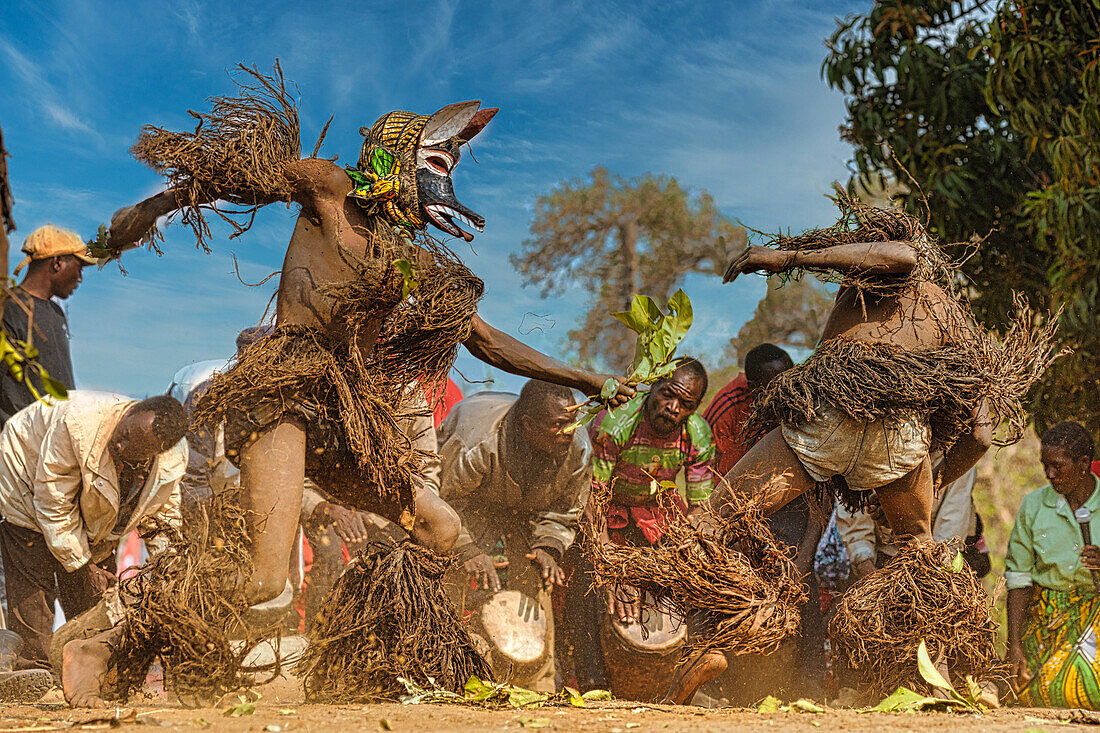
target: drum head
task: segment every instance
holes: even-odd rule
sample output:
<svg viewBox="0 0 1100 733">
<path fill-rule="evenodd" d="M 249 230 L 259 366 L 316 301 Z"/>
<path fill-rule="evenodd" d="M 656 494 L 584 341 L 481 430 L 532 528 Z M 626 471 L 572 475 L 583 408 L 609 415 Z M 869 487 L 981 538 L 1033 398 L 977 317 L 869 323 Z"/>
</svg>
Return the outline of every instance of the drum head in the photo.
<svg viewBox="0 0 1100 733">
<path fill-rule="evenodd" d="M 495 593 L 481 608 L 481 621 L 492 645 L 506 658 L 518 664 L 532 664 L 544 658 L 547 650 L 547 637 L 549 626 L 547 615 L 537 601 L 517 591 L 506 590 Z"/>
<path fill-rule="evenodd" d="M 647 592 L 643 607 L 641 623 L 637 621 L 630 624 L 623 624 L 616 619 L 612 625 L 616 634 L 625 645 L 642 651 L 665 652 L 682 644 L 686 636 L 686 624 L 673 604 L 664 598 L 653 608 L 653 596 Z"/>
</svg>

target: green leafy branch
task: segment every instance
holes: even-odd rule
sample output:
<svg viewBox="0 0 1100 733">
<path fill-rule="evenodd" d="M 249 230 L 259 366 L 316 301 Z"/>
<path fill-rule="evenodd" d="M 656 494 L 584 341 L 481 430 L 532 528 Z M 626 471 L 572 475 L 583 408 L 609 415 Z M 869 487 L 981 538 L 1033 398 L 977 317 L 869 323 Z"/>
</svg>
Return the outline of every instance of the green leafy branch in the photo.
<svg viewBox="0 0 1100 733">
<path fill-rule="evenodd" d="M 901 712 L 938 711 L 981 712 L 986 711 L 988 703 L 983 689 L 969 674 L 965 678 L 965 694 L 960 694 L 939 671 L 932 660 L 925 641 L 922 638 L 917 653 L 918 672 L 925 682 L 946 694 L 942 697 L 928 696 L 901 686 L 892 694 L 873 707 L 860 712 L 881 712 L 896 713 Z"/>
<path fill-rule="evenodd" d="M 610 314 L 638 335 L 630 372 L 625 382 L 630 386 L 654 383 L 672 373 L 677 366 L 675 355 L 677 347 L 686 335 L 693 322 L 693 312 L 690 299 L 682 289 L 678 289 L 667 302 L 667 314 L 663 312 L 654 299 L 649 296 L 637 295 L 633 297 L 630 310 Z M 570 432 L 592 421 L 609 403 L 619 390 L 619 380 L 613 377 L 605 381 L 598 396 L 577 407 L 581 412 L 581 417 L 564 431 Z"/>
<path fill-rule="evenodd" d="M 58 399 L 67 399 L 68 391 L 65 385 L 50 376 L 44 367 L 36 360 L 39 353 L 37 349 L 27 343 L 10 337 L 7 333 L 0 331 L 0 358 L 11 376 L 17 381 L 23 383 L 37 400 L 44 399 L 29 376 L 33 374 L 37 376 L 45 392 L 49 395 Z"/>
</svg>

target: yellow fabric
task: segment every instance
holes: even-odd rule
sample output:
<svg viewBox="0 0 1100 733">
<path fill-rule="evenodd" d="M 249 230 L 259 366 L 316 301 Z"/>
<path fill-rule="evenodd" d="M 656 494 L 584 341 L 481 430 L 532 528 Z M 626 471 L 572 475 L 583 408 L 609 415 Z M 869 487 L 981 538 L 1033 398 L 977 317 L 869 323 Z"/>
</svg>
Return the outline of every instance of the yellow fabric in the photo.
<svg viewBox="0 0 1100 733">
<path fill-rule="evenodd" d="M 120 395 L 99 392 L 71 391 L 67 400 L 52 405 L 39 401 L 13 415 L 0 433 L 0 511 L 5 521 L 43 534 L 53 555 L 70 572 L 91 561 L 103 561 L 115 547 L 119 538 L 138 528 L 144 518 L 156 515 L 178 526 L 180 522 L 180 483 L 187 465 L 188 447 L 184 439 L 156 458 L 131 517 L 123 530 L 115 532 L 121 493 L 108 445 L 111 434 L 124 413 L 136 401 Z M 150 545 L 150 552 L 162 549 L 163 537 Z"/>
<path fill-rule="evenodd" d="M 1089 586 L 1080 592 L 1068 592 L 1038 587 L 1030 604 L 1022 640 L 1032 680 L 1020 696 L 1021 703 L 1030 706 L 1092 709 L 1100 709 L 1100 660 L 1097 656 L 1097 633 L 1100 629 L 1100 599 Z"/>
</svg>

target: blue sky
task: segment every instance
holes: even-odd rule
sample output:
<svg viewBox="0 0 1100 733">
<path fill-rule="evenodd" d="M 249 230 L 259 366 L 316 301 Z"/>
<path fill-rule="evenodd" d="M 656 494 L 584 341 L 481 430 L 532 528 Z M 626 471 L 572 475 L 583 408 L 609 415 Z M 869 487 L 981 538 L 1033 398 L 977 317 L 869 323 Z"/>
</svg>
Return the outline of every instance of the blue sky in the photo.
<svg viewBox="0 0 1100 733">
<path fill-rule="evenodd" d="M 711 192 L 724 213 L 762 231 L 829 223 L 834 214 L 825 194 L 834 180 L 845 178 L 849 148 L 838 139 L 844 100 L 819 80 L 824 39 L 835 28 L 835 17 L 865 9 L 868 3 L 814 0 L 695 2 L 232 2 L 116 2 L 8 0 L 0 24 L 0 114 L 16 202 L 12 265 L 25 235 L 48 221 L 89 236 L 117 209 L 159 191 L 161 180 L 127 153 L 144 123 L 184 130 L 194 126 L 187 109 L 206 109 L 205 97 L 233 92 L 225 71 L 239 60 L 268 69 L 276 56 L 300 92 L 303 148 L 309 151 L 326 119 L 335 114 L 322 154 L 354 162 L 360 142 L 357 128 L 396 108 L 428 114 L 447 103 L 475 98 L 502 110 L 474 144 L 453 175 L 459 199 L 489 220 L 472 246 L 451 244 L 488 286 L 480 311 L 489 322 L 555 355 L 565 352 L 567 331 L 582 309 L 586 293 L 576 290 L 545 300 L 523 285 L 506 258 L 527 236 L 532 203 L 560 180 L 584 176 L 597 164 L 627 176 L 650 172 L 676 176 L 683 185 Z M 84 283 L 68 303 L 77 386 L 142 395 L 163 391 L 176 369 L 192 361 L 228 356 L 237 331 L 260 320 L 275 286 L 246 287 L 233 271 L 235 254 L 244 280 L 256 283 L 279 268 L 296 212 L 272 205 L 243 237 L 229 241 L 227 228 L 216 228 L 210 256 L 197 250 L 187 228 L 168 226 L 163 257 L 141 250 L 124 256 L 125 276 L 115 267 L 86 270 Z M 714 278 L 690 277 L 685 287 L 695 303 L 696 325 L 683 350 L 717 358 L 765 292 L 762 278 L 743 278 L 724 288 Z M 457 365 L 470 380 L 486 378 L 486 368 L 463 351 Z M 497 373 L 497 387 L 513 388 L 520 382 Z"/>
</svg>

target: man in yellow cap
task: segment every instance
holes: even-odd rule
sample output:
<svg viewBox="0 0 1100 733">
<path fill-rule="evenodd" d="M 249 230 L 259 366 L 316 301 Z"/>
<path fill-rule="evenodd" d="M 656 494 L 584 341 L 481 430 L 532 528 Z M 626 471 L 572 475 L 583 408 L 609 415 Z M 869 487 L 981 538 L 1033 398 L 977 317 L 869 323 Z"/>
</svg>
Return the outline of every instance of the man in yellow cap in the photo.
<svg viewBox="0 0 1100 733">
<path fill-rule="evenodd" d="M 37 360 L 49 376 L 69 389 L 75 387 L 69 347 L 69 330 L 65 313 L 52 298 L 67 299 L 81 283 L 83 267 L 98 261 L 88 253 L 86 245 L 76 233 L 48 224 L 35 230 L 26 238 L 22 250 L 26 256 L 14 271 L 17 276 L 26 266 L 26 276 L 14 290 L 3 312 L 3 329 L 9 338 L 24 342 L 38 350 Z M 17 412 L 35 401 L 31 386 L 41 395 L 46 394 L 37 373 L 27 372 L 18 380 L 6 369 L 0 369 L 0 424 L 5 423 Z"/>
</svg>

